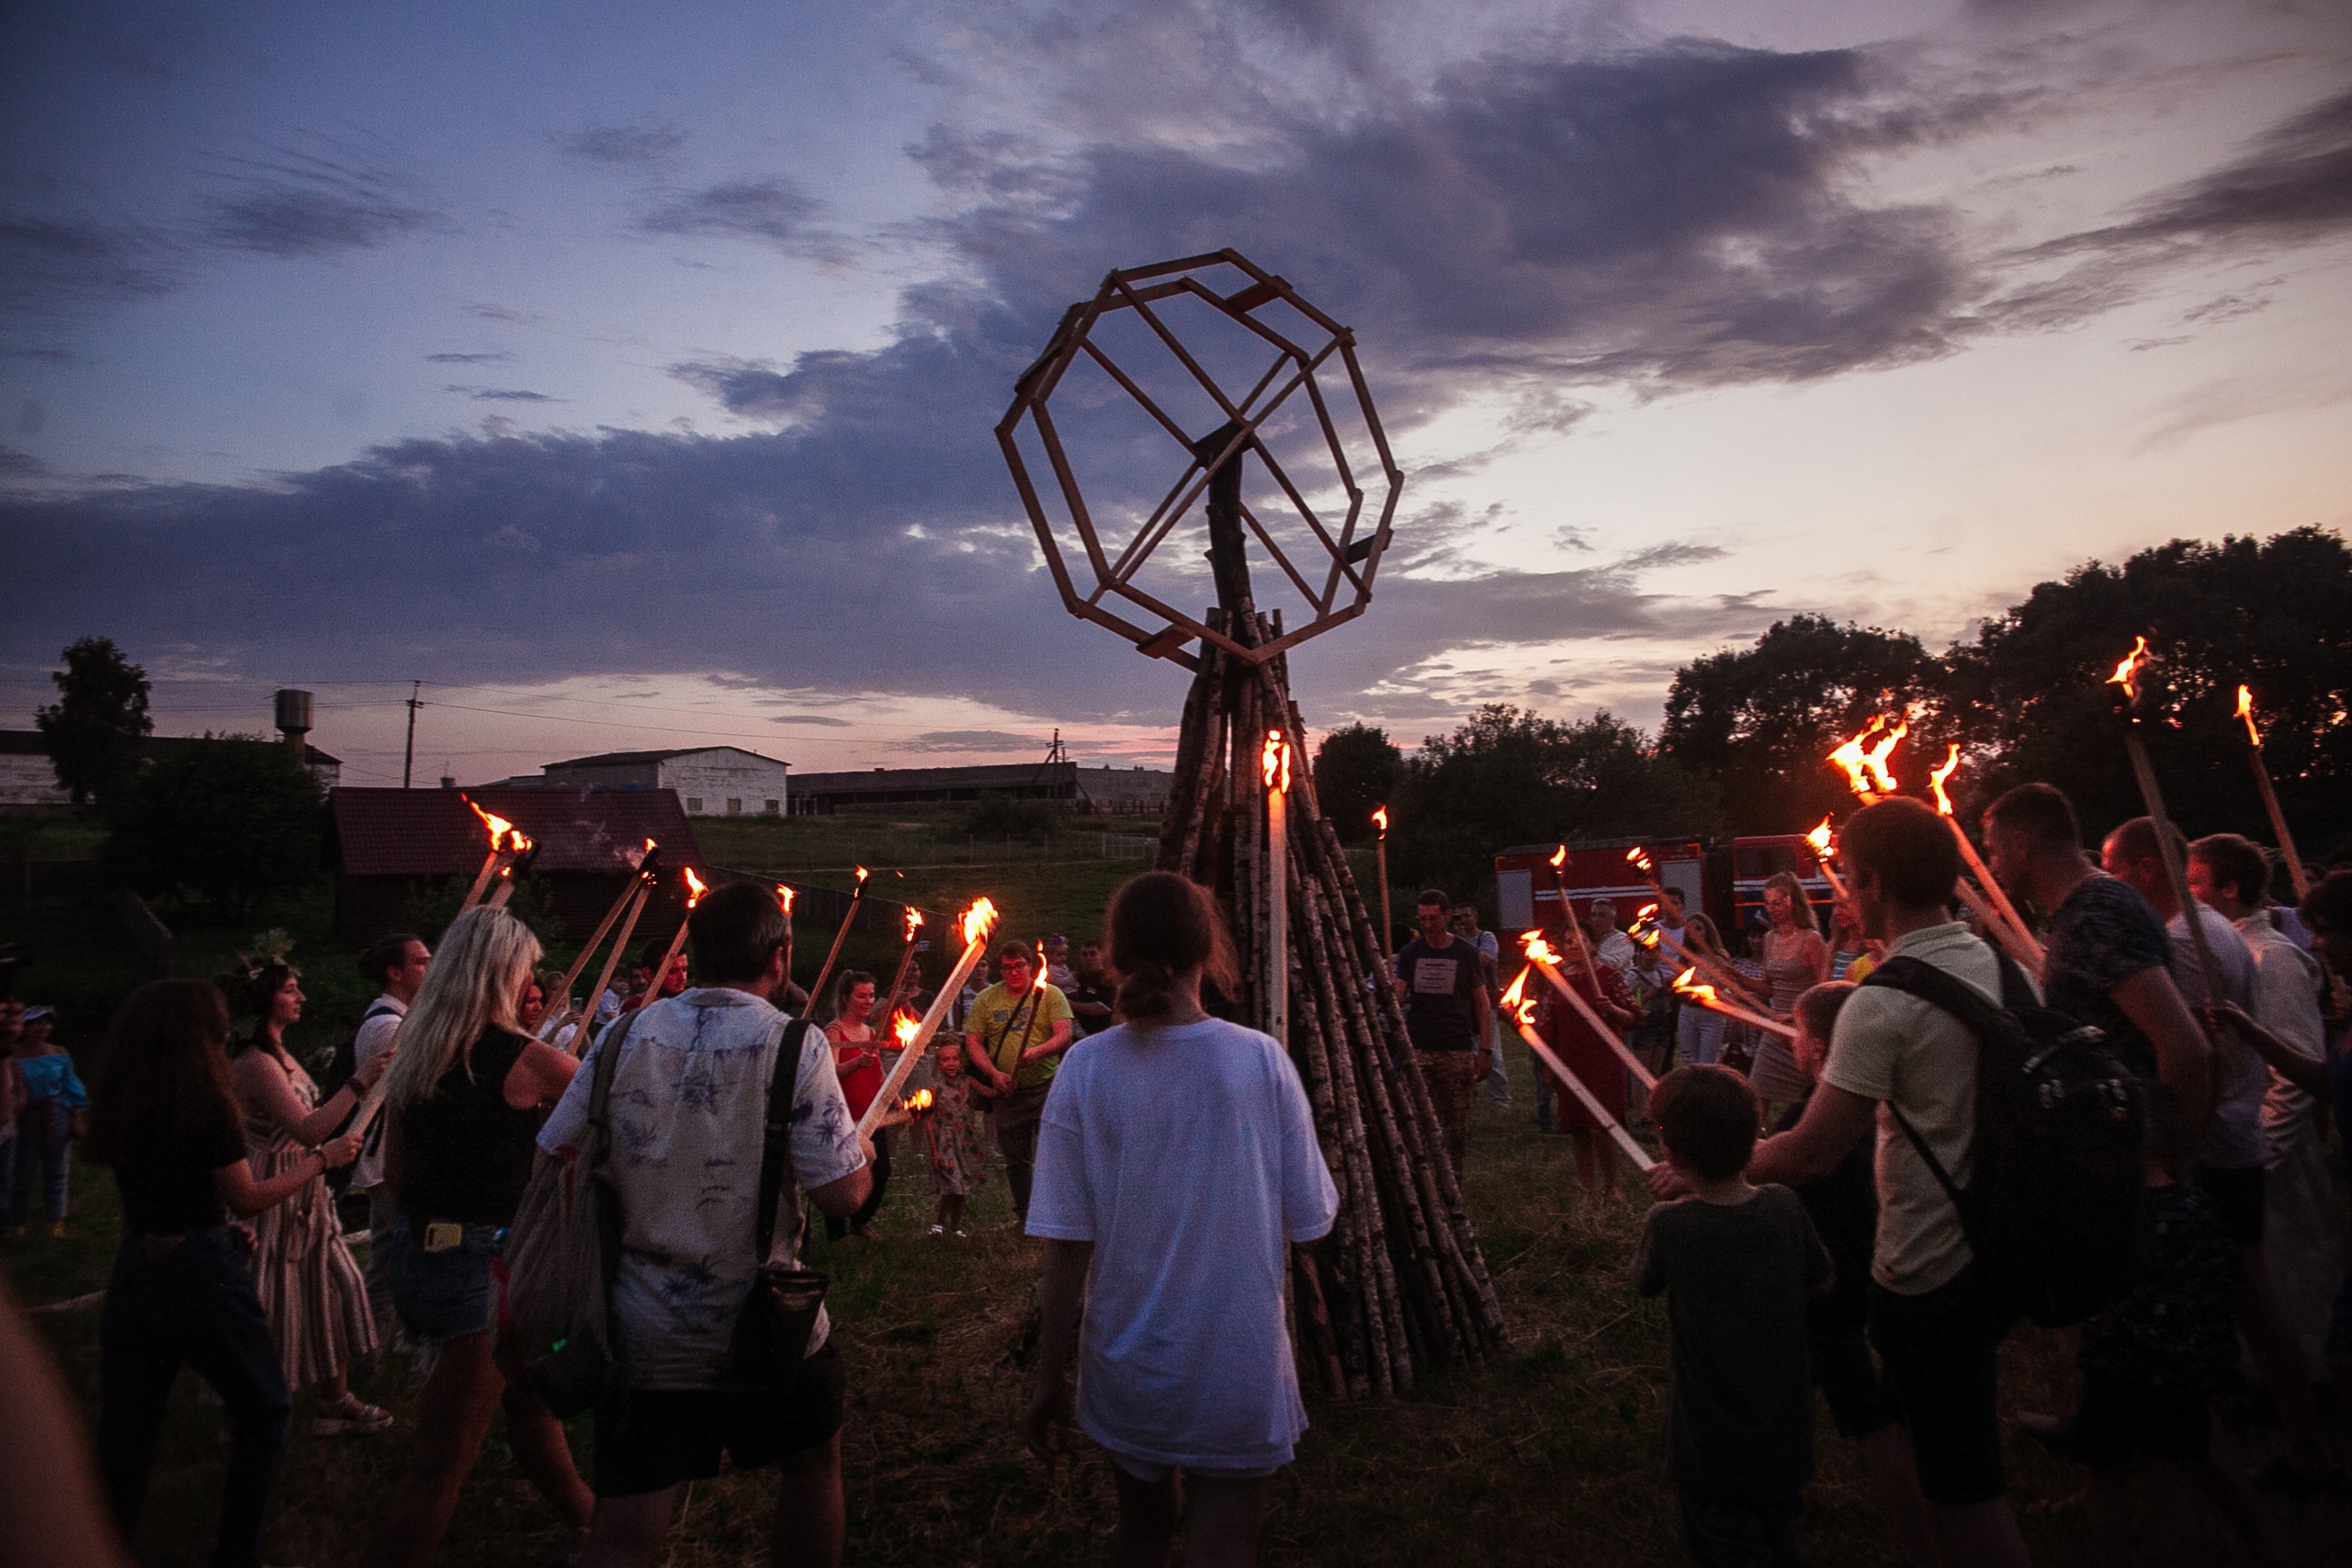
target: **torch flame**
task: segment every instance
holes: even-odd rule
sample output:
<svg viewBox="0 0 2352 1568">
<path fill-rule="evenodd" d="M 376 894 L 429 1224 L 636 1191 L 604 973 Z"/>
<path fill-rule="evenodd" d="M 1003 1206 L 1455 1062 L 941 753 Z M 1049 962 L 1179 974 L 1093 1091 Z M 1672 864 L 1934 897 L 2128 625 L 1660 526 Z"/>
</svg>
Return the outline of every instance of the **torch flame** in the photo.
<svg viewBox="0 0 2352 1568">
<path fill-rule="evenodd" d="M 1646 875 L 1654 870 L 1654 865 L 1647 852 L 1643 849 L 1637 846 L 1627 851 L 1624 859 L 1634 867 Z"/>
<path fill-rule="evenodd" d="M 1566 846 L 1563 844 L 1555 848 L 1555 852 L 1549 859 L 1548 864 L 1556 872 L 1563 868 L 1566 856 Z"/>
<path fill-rule="evenodd" d="M 1384 839 L 1388 827 L 1388 817 L 1385 806 L 1382 805 L 1376 807 L 1372 814 L 1372 818 L 1380 834 Z"/>
<path fill-rule="evenodd" d="M 1526 956 L 1532 963 L 1557 964 L 1560 961 L 1559 955 L 1539 931 L 1528 931 L 1522 939 L 1522 946 Z"/>
<path fill-rule="evenodd" d="M 1659 909 L 1659 906 L 1656 901 L 1644 905 L 1637 913 L 1635 919 L 1637 924 L 1653 920 Z"/>
<path fill-rule="evenodd" d="M 905 911 L 905 939 L 910 942 L 914 940 L 915 931 L 925 923 L 920 911 L 911 906 L 908 906 Z"/>
<path fill-rule="evenodd" d="M 920 1031 L 920 1020 L 911 1013 L 902 1010 L 895 1016 L 892 1026 L 894 1035 L 902 1049 L 910 1046 Z"/>
<path fill-rule="evenodd" d="M 1806 841 L 1817 857 L 1825 857 L 1829 853 L 1832 842 L 1831 819 L 1826 814 L 1820 823 L 1805 836 Z"/>
<path fill-rule="evenodd" d="M 854 867 L 855 879 L 858 885 L 857 892 L 862 893 L 863 887 L 869 875 L 868 870 L 861 864 Z"/>
<path fill-rule="evenodd" d="M 1877 744 L 1866 752 L 1864 760 L 1879 793 L 1889 794 L 1895 792 L 1896 783 L 1886 762 L 1895 746 L 1908 734 L 1907 720 L 1899 723 Z"/>
<path fill-rule="evenodd" d="M 1526 983 L 1532 969 L 1523 967 L 1512 983 L 1499 997 L 1498 1005 L 1505 1010 L 1515 1009 L 1523 998 Z"/>
<path fill-rule="evenodd" d="M 792 889 L 786 885 L 778 883 L 776 889 L 782 911 L 788 922 L 791 918 L 795 897 Z"/>
<path fill-rule="evenodd" d="M 1690 997 L 1704 1005 L 1713 1005 L 1718 1000 L 1714 988 L 1709 984 L 1694 983 L 1695 968 L 1687 968 L 1674 982 L 1674 988 L 1679 992 Z"/>
<path fill-rule="evenodd" d="M 510 821 L 484 810 L 468 797 L 461 797 L 485 826 L 490 835 L 490 849 L 494 852 L 505 847 L 503 841 L 514 826 Z"/>
<path fill-rule="evenodd" d="M 1269 728 L 1261 749 L 1261 772 L 1265 788 L 1286 795 L 1290 788 L 1291 749 L 1282 728 Z"/>
<path fill-rule="evenodd" d="M 687 907 L 690 910 L 697 906 L 700 898 L 708 888 L 689 866 L 683 874 L 689 890 Z"/>
<path fill-rule="evenodd" d="M 922 1113 L 930 1111 L 933 1102 L 933 1092 L 928 1087 L 917 1091 L 902 1102 L 904 1109 L 913 1113 Z"/>
<path fill-rule="evenodd" d="M 1874 716 L 1864 729 L 1828 754 L 1827 761 L 1844 771 L 1848 775 L 1850 787 L 1857 795 L 1868 792 L 1865 773 L 1868 765 L 1863 743 L 1884 727 L 1883 717 Z"/>
<path fill-rule="evenodd" d="M 2141 668 L 2149 661 L 2147 638 L 2143 636 L 2137 636 L 2133 651 L 2117 665 L 2114 672 L 2105 682 L 2120 686 L 2128 702 L 2136 703 L 2139 697 L 2138 677 Z"/>
<path fill-rule="evenodd" d="M 2252 745 L 2258 750 L 2262 747 L 2261 738 L 2255 722 L 2253 699 L 2248 685 L 2241 684 L 2238 689 L 2237 707 L 2234 716 L 2244 721 Z"/>
<path fill-rule="evenodd" d="M 1960 756 L 1960 748 L 1957 742 L 1951 742 L 1945 763 L 1930 773 L 1930 785 L 1939 814 L 1948 818 L 1953 815 L 1952 807 L 1944 786 L 1946 782 L 1958 766 Z"/>
<path fill-rule="evenodd" d="M 967 945 L 981 941 L 996 920 L 998 912 L 991 900 L 982 896 L 963 915 L 961 924 L 962 933 Z"/>
</svg>

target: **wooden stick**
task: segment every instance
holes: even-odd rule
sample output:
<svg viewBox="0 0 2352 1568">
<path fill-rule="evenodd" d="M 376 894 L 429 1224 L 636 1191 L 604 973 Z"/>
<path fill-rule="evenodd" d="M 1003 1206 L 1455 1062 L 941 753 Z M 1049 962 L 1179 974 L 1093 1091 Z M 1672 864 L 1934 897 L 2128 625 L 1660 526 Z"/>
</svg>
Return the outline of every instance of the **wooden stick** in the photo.
<svg viewBox="0 0 2352 1568">
<path fill-rule="evenodd" d="M 2008 934 L 2002 938 L 2003 944 L 2039 981 L 2046 962 L 2045 952 L 1984 861 L 1956 818 L 1945 817 L 1965 861 L 1982 890 L 1984 903 L 1990 906 L 1988 923 L 2006 929 Z M 1962 900 L 1969 901 L 1968 881 L 1964 877 L 1961 884 Z M 1977 902 L 1972 900 L 1969 907 L 1985 914 Z"/>
<path fill-rule="evenodd" d="M 1655 1089 L 1657 1079 L 1639 1058 L 1600 1017 L 1596 1010 L 1560 976 L 1553 964 L 1540 961 L 1530 962 L 1614 1052 L 1647 1089 Z"/>
<path fill-rule="evenodd" d="M 1550 865 L 1559 907 L 1561 923 L 1576 943 L 1585 970 L 1597 996 L 1601 994 L 1593 955 L 1587 934 L 1575 916 L 1564 878 L 1565 844 L 1558 846 L 1558 861 L 1546 863 Z"/>
<path fill-rule="evenodd" d="M 458 913 L 461 915 L 470 910 L 480 903 L 489 881 L 505 857 L 505 851 L 494 848 L 488 853 Z"/>
<path fill-rule="evenodd" d="M 895 1066 L 858 1125 L 859 1134 L 868 1134 L 887 1109 L 937 1031 L 964 984 L 985 953 L 989 933 L 985 927 L 968 942 L 966 951 L 939 990 Z"/>
<path fill-rule="evenodd" d="M 1646 1152 L 1601 1105 L 1588 1087 L 1557 1057 L 1532 1026 L 1521 1021 L 1517 1028 L 1528 1046 L 1581 1101 L 1589 1112 L 1603 1124 L 1611 1135 L 1640 1171 L 1646 1172 L 1657 1163 Z"/>
<path fill-rule="evenodd" d="M 1967 877 L 1962 876 L 1954 888 L 1963 903 L 1975 913 L 2003 949 L 2039 981 L 2041 977 L 2045 958 L 2040 946 L 2003 919 L 1984 894 Z"/>
<path fill-rule="evenodd" d="M 1685 998 L 1739 1021 L 1792 1041 L 1796 1038 L 1798 1032 L 1794 1027 L 1778 1021 L 1724 1001 L 1718 997 L 1711 998 L 1686 991 L 1681 993 Z"/>
<path fill-rule="evenodd" d="M 1385 827 L 1384 822 L 1376 840 L 1376 858 L 1383 924 L 1379 933 L 1379 948 L 1384 958 L 1394 960 L 1393 935 L 1394 929 L 1388 873 L 1385 853 Z"/>
<path fill-rule="evenodd" d="M 1269 977 L 1267 998 L 1268 1034 L 1287 1050 L 1289 1040 L 1289 914 L 1288 909 L 1289 851 L 1287 757 L 1276 763 L 1278 773 L 1266 791 L 1268 855 L 1266 966 Z M 1287 754 L 1290 749 L 1286 735 L 1279 741 L 1280 755 Z M 1269 730 L 1270 745 L 1275 731 Z"/>
<path fill-rule="evenodd" d="M 1769 1002 L 1750 990 L 1740 975 L 1706 950 L 1687 946 L 1663 926 L 1657 928 L 1662 942 L 1668 945 L 1686 968 L 1695 968 L 1722 992 L 1727 991 L 1765 1010 L 1769 1010 Z"/>
<path fill-rule="evenodd" d="M 634 896 L 642 880 L 639 874 L 634 873 L 607 910 L 587 942 L 581 950 L 561 978 L 560 998 L 547 998 L 553 1017 L 554 1007 L 570 1008 L 572 990 L 591 958 Z"/>
<path fill-rule="evenodd" d="M 2264 805 L 2272 824 L 2277 840 L 2284 856 L 2298 901 L 2307 897 L 2310 889 L 2309 878 L 2273 786 L 2260 745 L 2251 745 L 2249 759 Z"/>
<path fill-rule="evenodd" d="M 596 1011 L 614 973 L 625 952 L 642 912 L 658 880 L 639 879 L 635 890 L 633 900 L 621 929 L 588 996 L 580 1026 L 571 1043 L 571 1052 L 576 1056 L 584 1057 L 594 1033 Z"/>
<path fill-rule="evenodd" d="M 2188 881 L 2185 865 L 2154 771 L 2135 723 L 2125 734 L 2127 750 L 2145 804 L 2156 830 L 2159 851 L 2195 950 L 2206 986 L 2209 1004 L 2228 998 L 2222 977 L 2199 916 L 2199 907 Z"/>
<path fill-rule="evenodd" d="M 865 885 L 865 878 L 861 875 L 853 893 L 851 904 L 826 958 L 808 993 L 809 1006 L 812 1011 L 821 1004 L 823 987 L 832 969 L 858 912 Z"/>
</svg>

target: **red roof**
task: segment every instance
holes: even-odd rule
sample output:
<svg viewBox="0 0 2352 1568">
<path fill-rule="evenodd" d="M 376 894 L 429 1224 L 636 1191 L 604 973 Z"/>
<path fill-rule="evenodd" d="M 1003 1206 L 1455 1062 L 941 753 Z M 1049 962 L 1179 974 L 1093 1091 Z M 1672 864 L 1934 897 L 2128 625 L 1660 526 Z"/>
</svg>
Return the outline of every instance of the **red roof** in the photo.
<svg viewBox="0 0 2352 1568">
<path fill-rule="evenodd" d="M 331 792 L 331 810 L 339 853 L 338 871 L 346 875 L 417 877 L 474 874 L 488 851 L 488 833 L 466 801 L 506 819 L 542 846 L 532 869 L 537 873 L 625 873 L 650 837 L 662 846 L 664 865 L 705 864 L 675 791 L 665 789 L 609 789 L 488 786 L 471 789 L 338 788 Z"/>
</svg>

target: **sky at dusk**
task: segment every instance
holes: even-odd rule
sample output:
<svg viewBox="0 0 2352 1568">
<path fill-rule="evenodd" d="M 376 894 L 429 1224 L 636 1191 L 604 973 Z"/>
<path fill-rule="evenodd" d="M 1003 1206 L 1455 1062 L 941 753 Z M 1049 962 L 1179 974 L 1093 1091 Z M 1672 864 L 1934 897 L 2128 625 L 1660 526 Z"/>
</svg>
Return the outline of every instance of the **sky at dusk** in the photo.
<svg viewBox="0 0 2352 1568">
<path fill-rule="evenodd" d="M 1351 328 L 1406 483 L 1371 610 L 1298 651 L 1292 677 L 1310 727 L 1374 721 L 1408 744 L 1490 700 L 1655 725 L 1674 668 L 1799 611 L 1907 628 L 1939 647 L 2070 566 L 2164 541 L 2347 525 L 2352 441 L 2352 6 L 2218 0 L 1690 0 L 1538 6 L 1350 3 L 681 4 L 12 6 L 0 17 L 0 528 L 11 587 L 0 631 L 0 728 L 27 728 L 65 641 L 110 635 L 154 677 L 158 732 L 266 728 L 274 687 L 308 686 L 347 784 L 397 783 L 409 682 L 424 681 L 417 772 L 481 782 L 589 751 L 729 740 L 814 770 L 1037 758 L 1057 725 L 1082 761 L 1164 761 L 1186 676 L 1062 613 L 991 434 L 1017 376 L 1108 269 L 1233 245 Z M 1147 510 L 1166 480 L 1100 444 L 1104 508 Z"/>
</svg>

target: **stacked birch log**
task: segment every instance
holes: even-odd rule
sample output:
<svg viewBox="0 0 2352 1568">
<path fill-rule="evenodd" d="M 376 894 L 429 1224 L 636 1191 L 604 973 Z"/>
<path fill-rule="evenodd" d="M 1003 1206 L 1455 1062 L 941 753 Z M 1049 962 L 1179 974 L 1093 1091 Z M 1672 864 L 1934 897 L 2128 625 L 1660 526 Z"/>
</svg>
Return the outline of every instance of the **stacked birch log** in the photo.
<svg viewBox="0 0 2352 1568">
<path fill-rule="evenodd" d="M 1281 655 L 1255 665 L 1207 645 L 1188 697 L 1157 864 L 1213 888 L 1227 912 L 1242 961 L 1235 1016 L 1265 1029 L 1272 1014 L 1266 982 L 1273 876 L 1288 878 L 1288 1043 L 1313 1105 L 1318 1141 L 1341 1198 L 1337 1225 L 1320 1244 L 1294 1249 L 1295 1311 L 1302 1367 L 1338 1397 L 1357 1398 L 1410 1389 L 1420 1372 L 1447 1362 L 1474 1361 L 1509 1342 L 1499 1306 L 1394 993 L 1373 979 L 1386 973 L 1385 942 L 1372 921 L 1337 835 L 1318 809 L 1307 769 L 1296 769 L 1289 799 L 1288 864 L 1270 864 L 1261 746 L 1269 731 L 1281 730 L 1302 759 L 1306 741 Z M 1211 626 L 1249 648 L 1280 637 L 1280 616 L 1255 614 L 1244 597 L 1239 607 L 1210 610 Z"/>
</svg>

